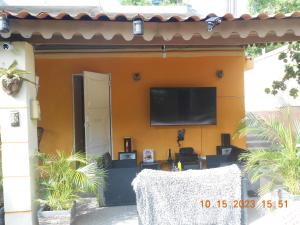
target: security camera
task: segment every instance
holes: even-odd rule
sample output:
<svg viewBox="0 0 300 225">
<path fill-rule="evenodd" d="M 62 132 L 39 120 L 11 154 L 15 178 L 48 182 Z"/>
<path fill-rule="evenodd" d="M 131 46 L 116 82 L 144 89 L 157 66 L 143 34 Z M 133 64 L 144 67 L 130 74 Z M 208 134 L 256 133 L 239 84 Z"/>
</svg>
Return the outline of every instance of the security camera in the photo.
<svg viewBox="0 0 300 225">
<path fill-rule="evenodd" d="M 222 18 L 215 16 L 211 17 L 210 17 L 204 21 L 207 23 L 208 27 L 208 31 L 211 32 L 215 26 L 221 23 L 222 22 Z"/>
<path fill-rule="evenodd" d="M 13 49 L 13 45 L 9 42 L 3 42 L 1 45 L 2 50 L 4 50 L 8 51 Z"/>
</svg>

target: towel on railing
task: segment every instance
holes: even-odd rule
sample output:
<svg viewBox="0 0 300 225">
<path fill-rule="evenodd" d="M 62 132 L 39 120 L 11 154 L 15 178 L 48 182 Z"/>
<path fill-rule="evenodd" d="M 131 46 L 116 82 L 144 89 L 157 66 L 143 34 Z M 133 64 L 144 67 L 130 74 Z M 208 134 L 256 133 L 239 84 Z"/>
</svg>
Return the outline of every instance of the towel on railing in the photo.
<svg viewBox="0 0 300 225">
<path fill-rule="evenodd" d="M 241 210 L 239 205 L 234 206 L 241 198 L 241 173 L 239 168 L 235 165 L 212 169 L 200 170 L 189 170 L 181 172 L 175 172 L 161 171 L 145 169 L 139 173 L 132 183 L 136 195 L 139 218 L 142 225 L 241 225 Z"/>
</svg>

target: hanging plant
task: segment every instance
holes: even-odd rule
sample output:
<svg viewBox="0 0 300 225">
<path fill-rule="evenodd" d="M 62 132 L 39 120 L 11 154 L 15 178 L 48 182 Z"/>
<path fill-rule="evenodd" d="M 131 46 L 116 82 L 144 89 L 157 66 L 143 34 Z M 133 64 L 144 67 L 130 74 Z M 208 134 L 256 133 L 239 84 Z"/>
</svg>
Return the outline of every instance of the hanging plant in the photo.
<svg viewBox="0 0 300 225">
<path fill-rule="evenodd" d="M 20 90 L 22 86 L 23 81 L 27 81 L 33 84 L 35 84 L 35 83 L 23 77 L 22 75 L 26 75 L 30 74 L 30 72 L 23 70 L 17 69 L 17 61 L 15 61 L 7 68 L 0 68 L 0 76 L 2 85 L 2 89 L 9 95 L 15 96 Z"/>
</svg>

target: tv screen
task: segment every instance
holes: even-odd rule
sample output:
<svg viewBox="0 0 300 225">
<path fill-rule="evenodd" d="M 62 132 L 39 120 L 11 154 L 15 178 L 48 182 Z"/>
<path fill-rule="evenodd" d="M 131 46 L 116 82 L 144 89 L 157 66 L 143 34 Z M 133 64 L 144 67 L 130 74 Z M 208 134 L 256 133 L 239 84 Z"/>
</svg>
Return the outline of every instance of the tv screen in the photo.
<svg viewBox="0 0 300 225">
<path fill-rule="evenodd" d="M 216 125 L 216 87 L 192 87 L 190 88 L 150 88 L 150 114 L 151 126 L 162 125 L 202 125 L 209 124 Z"/>
</svg>

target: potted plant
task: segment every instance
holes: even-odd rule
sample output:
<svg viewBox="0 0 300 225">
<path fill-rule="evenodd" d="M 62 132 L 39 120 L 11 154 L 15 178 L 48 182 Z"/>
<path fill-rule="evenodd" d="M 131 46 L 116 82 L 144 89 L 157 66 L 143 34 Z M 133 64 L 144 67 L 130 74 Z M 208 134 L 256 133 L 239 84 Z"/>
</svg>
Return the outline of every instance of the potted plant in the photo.
<svg viewBox="0 0 300 225">
<path fill-rule="evenodd" d="M 270 144 L 269 148 L 251 150 L 241 155 L 241 160 L 243 160 L 245 164 L 245 170 L 250 174 L 252 182 L 258 181 L 261 178 L 267 178 L 268 182 L 260 188 L 260 196 L 277 188 L 282 188 L 289 192 L 291 199 L 295 199 L 295 196 L 300 196 L 300 125 L 300 121 L 297 116 L 292 114 L 290 108 L 286 108 L 267 116 L 256 115 L 249 113 L 241 123 L 237 133 L 240 136 L 251 135 L 255 136 L 261 140 L 267 140 Z"/>
<path fill-rule="evenodd" d="M 0 76 L 2 85 L 2 89 L 9 95 L 11 95 L 13 96 L 17 94 L 21 88 L 22 84 L 24 80 L 29 82 L 35 84 L 35 83 L 23 77 L 22 75 L 30 74 L 30 72 L 23 70 L 17 69 L 17 61 L 13 61 L 13 63 L 7 68 L 0 68 Z"/>
<path fill-rule="evenodd" d="M 62 225 L 71 224 L 75 217 L 75 203 L 80 198 L 80 194 L 88 192 L 91 193 L 96 193 L 100 185 L 103 185 L 103 178 L 105 175 L 105 170 L 97 168 L 97 163 L 89 163 L 86 159 L 84 155 L 80 153 L 76 153 L 67 157 L 64 152 L 58 151 L 56 155 L 52 155 L 40 154 L 39 159 L 39 169 L 40 179 L 39 179 L 41 188 L 40 189 L 42 197 L 39 201 L 42 206 L 38 213 L 39 224 L 42 225 L 51 224 Z"/>
</svg>

